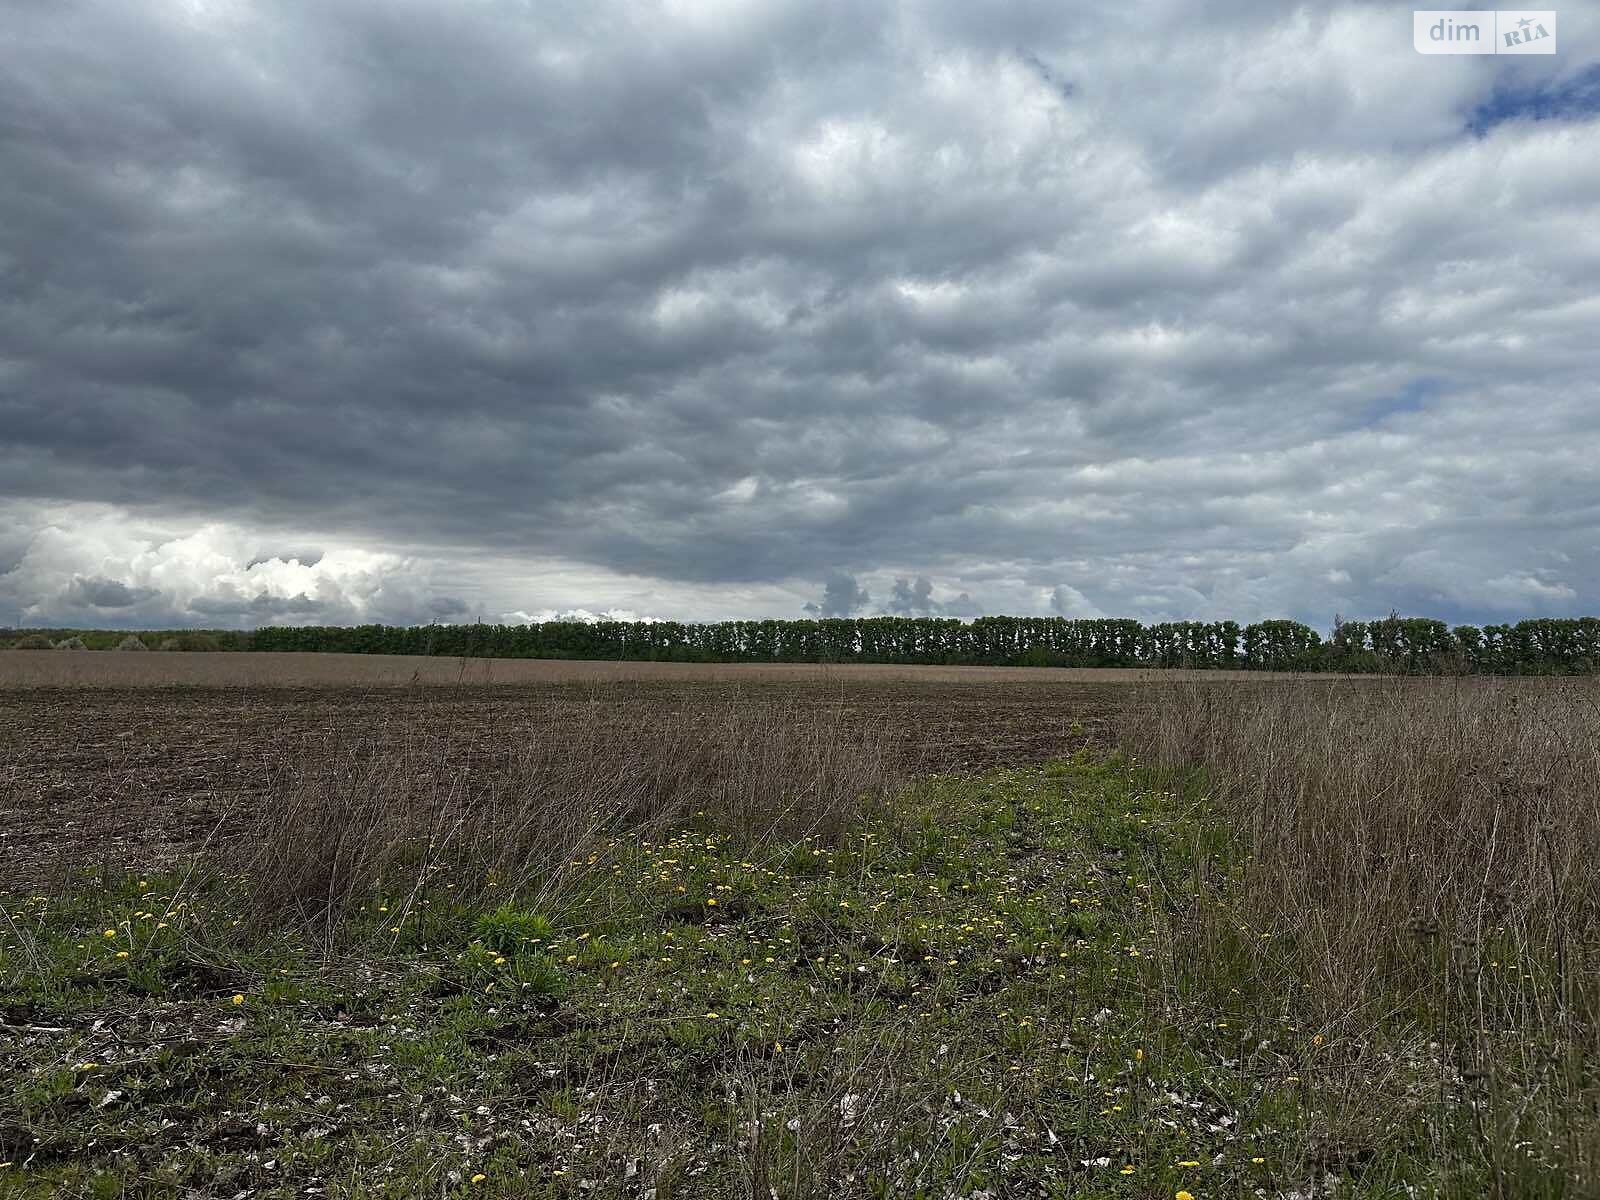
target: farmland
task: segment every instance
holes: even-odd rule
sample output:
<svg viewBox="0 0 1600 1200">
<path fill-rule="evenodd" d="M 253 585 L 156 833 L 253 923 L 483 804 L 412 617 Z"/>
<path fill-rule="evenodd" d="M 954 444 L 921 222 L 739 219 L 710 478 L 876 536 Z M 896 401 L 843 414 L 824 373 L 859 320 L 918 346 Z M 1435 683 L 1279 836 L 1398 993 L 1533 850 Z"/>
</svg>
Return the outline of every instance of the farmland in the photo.
<svg viewBox="0 0 1600 1200">
<path fill-rule="evenodd" d="M 317 655 L 17 654 L 0 661 L 4 923 L 0 928 L 0 1190 L 27 1196 L 1074 1196 L 1582 1196 L 1600 1160 L 1600 900 L 1593 877 L 1600 742 L 1593 681 L 1390 680 L 1029 669 L 503 661 Z"/>
<path fill-rule="evenodd" d="M 852 728 L 868 731 L 908 771 L 979 769 L 1048 759 L 1108 741 L 1111 715 L 1143 672 L 863 666 L 740 665 L 472 660 L 325 654 L 242 655 L 216 654 L 129 655 L 0 654 L 0 733 L 6 749 L 2 836 L 11 875 L 30 879 L 86 863 L 150 864 L 199 845 L 214 830 L 266 799 L 288 764 L 329 757 L 333 746 L 358 746 L 379 755 L 424 732 L 446 744 L 444 760 L 464 771 L 491 769 L 519 744 L 562 740 L 576 728 L 626 727 L 659 712 L 693 710 L 710 702 L 787 706 L 802 714 L 824 709 Z"/>
</svg>

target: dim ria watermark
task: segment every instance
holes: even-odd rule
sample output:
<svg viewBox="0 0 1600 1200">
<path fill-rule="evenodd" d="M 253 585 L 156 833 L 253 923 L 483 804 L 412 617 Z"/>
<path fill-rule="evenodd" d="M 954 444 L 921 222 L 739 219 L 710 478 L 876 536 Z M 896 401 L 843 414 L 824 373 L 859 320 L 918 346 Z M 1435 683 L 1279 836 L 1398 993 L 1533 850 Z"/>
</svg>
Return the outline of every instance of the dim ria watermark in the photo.
<svg viewBox="0 0 1600 1200">
<path fill-rule="evenodd" d="M 1551 10 L 1498 11 L 1490 10 L 1416 10 L 1414 14 L 1414 46 L 1422 54 L 1554 54 L 1556 50 L 1556 12 Z"/>
</svg>

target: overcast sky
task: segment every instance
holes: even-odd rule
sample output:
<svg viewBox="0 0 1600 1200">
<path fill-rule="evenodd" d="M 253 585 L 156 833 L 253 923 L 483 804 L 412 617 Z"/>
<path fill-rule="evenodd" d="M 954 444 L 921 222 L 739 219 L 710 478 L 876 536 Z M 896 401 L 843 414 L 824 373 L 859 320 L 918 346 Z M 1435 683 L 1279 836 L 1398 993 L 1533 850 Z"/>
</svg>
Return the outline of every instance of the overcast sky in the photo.
<svg viewBox="0 0 1600 1200">
<path fill-rule="evenodd" d="M 0 623 L 122 626 L 519 619 L 575 610 L 693 619 L 887 611 L 1309 620 L 1400 612 L 1479 620 L 1600 611 L 1600 0 L 1560 8 L 1557 55 L 1424 57 L 1412 49 L 1411 9 L 1383 4 L 1129 2 L 1115 5 L 548 0 L 3 0 L 0 22 Z"/>
</svg>

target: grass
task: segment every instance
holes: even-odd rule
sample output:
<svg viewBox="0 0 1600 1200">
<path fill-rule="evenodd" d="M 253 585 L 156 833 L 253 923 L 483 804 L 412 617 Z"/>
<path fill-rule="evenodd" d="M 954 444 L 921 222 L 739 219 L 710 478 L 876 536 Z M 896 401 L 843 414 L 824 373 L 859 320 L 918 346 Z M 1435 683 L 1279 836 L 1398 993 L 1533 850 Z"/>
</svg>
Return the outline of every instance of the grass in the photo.
<svg viewBox="0 0 1600 1200">
<path fill-rule="evenodd" d="M 884 1197 L 1584 1196 L 1592 1193 L 1596 1104 L 1589 917 L 1579 879 L 1556 872 L 1553 899 L 1511 901 L 1470 947 L 1455 935 L 1494 889 L 1440 889 L 1433 874 L 1500 860 L 1481 854 L 1425 868 L 1386 832 L 1440 848 L 1435 811 L 1484 752 L 1515 771 L 1545 764 L 1528 811 L 1501 801 L 1500 847 L 1546 844 L 1516 825 L 1559 813 L 1580 820 L 1582 726 L 1560 698 L 1511 725 L 1504 696 L 1397 690 L 1350 694 L 1326 688 L 1230 698 L 1168 693 L 1124 734 L 1130 753 L 920 780 L 834 808 L 826 827 L 762 819 L 753 792 L 675 780 L 640 818 L 638 790 L 529 874 L 488 856 L 475 805 L 452 809 L 472 832 L 452 854 L 388 854 L 333 913 L 277 901 L 295 920 L 261 921 L 262 884 L 309 848 L 292 837 L 273 860 L 210 860 L 188 874 L 99 873 L 60 895 L 9 897 L 0 931 L 0 1193 L 22 1195 Z M 1419 813 L 1405 823 L 1362 797 L 1388 779 Z M 382 810 L 377 778 L 348 790 L 358 813 Z M 754 726 L 720 771 L 761 762 Z M 660 753 L 694 759 L 686 731 L 665 731 Z M 527 787 L 540 773 L 519 759 L 504 777 Z M 1493 887 L 1517 888 L 1534 877 L 1488 872 Z M 1411 920 L 1421 897 L 1435 902 L 1427 928 Z M 783 761 L 809 761 L 802 736 Z"/>
<path fill-rule="evenodd" d="M 247 939 L 226 880 L 186 895 L 170 879 L 105 880 L 68 902 L 22 901 L 7 945 L 5 999 L 14 1050 L 1 1122 L 14 1180 L 42 1194 L 165 1195 L 214 1180 L 220 1191 L 286 1195 L 310 1185 L 338 1194 L 622 1195 L 695 1195 L 941 1195 L 1027 1186 L 1066 1196 L 1088 1182 L 1119 1196 L 1271 1179 L 1282 1150 L 1234 1116 L 1249 1075 L 1206 1062 L 1235 1035 L 1206 1027 L 1179 1041 L 1161 1034 L 1147 1003 L 1165 955 L 1157 927 L 1167 879 L 1191 877 L 1190 856 L 1208 835 L 1162 793 L 1138 789 L 1120 766 L 1083 763 L 937 780 L 829 841 L 812 836 L 769 846 L 757 861 L 713 825 L 691 822 L 658 838 L 610 839 L 586 856 L 558 908 L 457 903 L 455 881 L 436 874 L 403 921 L 401 896 L 376 896 L 352 915 L 344 949 L 329 958 L 318 942 Z M 1305 1071 L 1291 1035 L 1278 1054 Z"/>
<path fill-rule="evenodd" d="M 1225 909 L 1196 908 L 1174 919 L 1175 936 L 1201 948 L 1201 958 L 1232 960 L 1260 995 L 1328 1031 L 1344 1078 L 1342 1101 L 1327 1110 L 1327 1140 L 1379 1158 L 1404 1139 L 1402 1121 L 1411 1120 L 1417 1153 L 1450 1194 L 1516 1197 L 1594 1195 L 1600 1175 L 1600 809 L 1600 696 L 1592 680 L 1532 687 L 1520 683 L 1400 681 L 1362 687 L 1282 685 L 1231 693 L 1182 687 L 1163 691 L 1130 722 L 1123 743 L 1157 768 L 1174 773 L 1180 795 L 1204 795 L 1231 831 L 1238 897 Z M 1435 1067 L 1428 1087 L 1393 1066 L 1421 1058 Z M 1273 933 L 1259 944 L 1237 936 L 1242 925 Z"/>
</svg>

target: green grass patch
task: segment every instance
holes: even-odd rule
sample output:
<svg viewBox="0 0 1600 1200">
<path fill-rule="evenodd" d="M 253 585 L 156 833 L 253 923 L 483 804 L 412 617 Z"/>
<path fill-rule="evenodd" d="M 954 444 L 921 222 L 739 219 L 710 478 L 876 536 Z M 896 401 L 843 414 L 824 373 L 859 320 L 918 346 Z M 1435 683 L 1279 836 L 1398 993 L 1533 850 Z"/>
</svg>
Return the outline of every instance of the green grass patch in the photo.
<svg viewBox="0 0 1600 1200">
<path fill-rule="evenodd" d="M 560 901 L 473 909 L 450 878 L 362 905 L 336 953 L 244 926 L 227 879 L 197 889 L 174 876 L 96 878 L 71 897 L 7 896 L 0 974 L 0 1193 L 29 1196 L 620 1196 L 1147 1197 L 1481 1195 L 1496 1174 L 1440 1082 L 1441 1064 L 1408 1016 L 1381 1042 L 1303 1023 L 1291 930 L 1254 929 L 1234 911 L 1238 885 L 1226 830 L 1118 761 L 1078 760 L 975 777 L 934 777 L 841 837 L 750 849 L 712 826 L 611 841 L 589 857 Z M 1532 1194 L 1581 1195 L 1544 1146 L 1512 1163 Z"/>
</svg>

